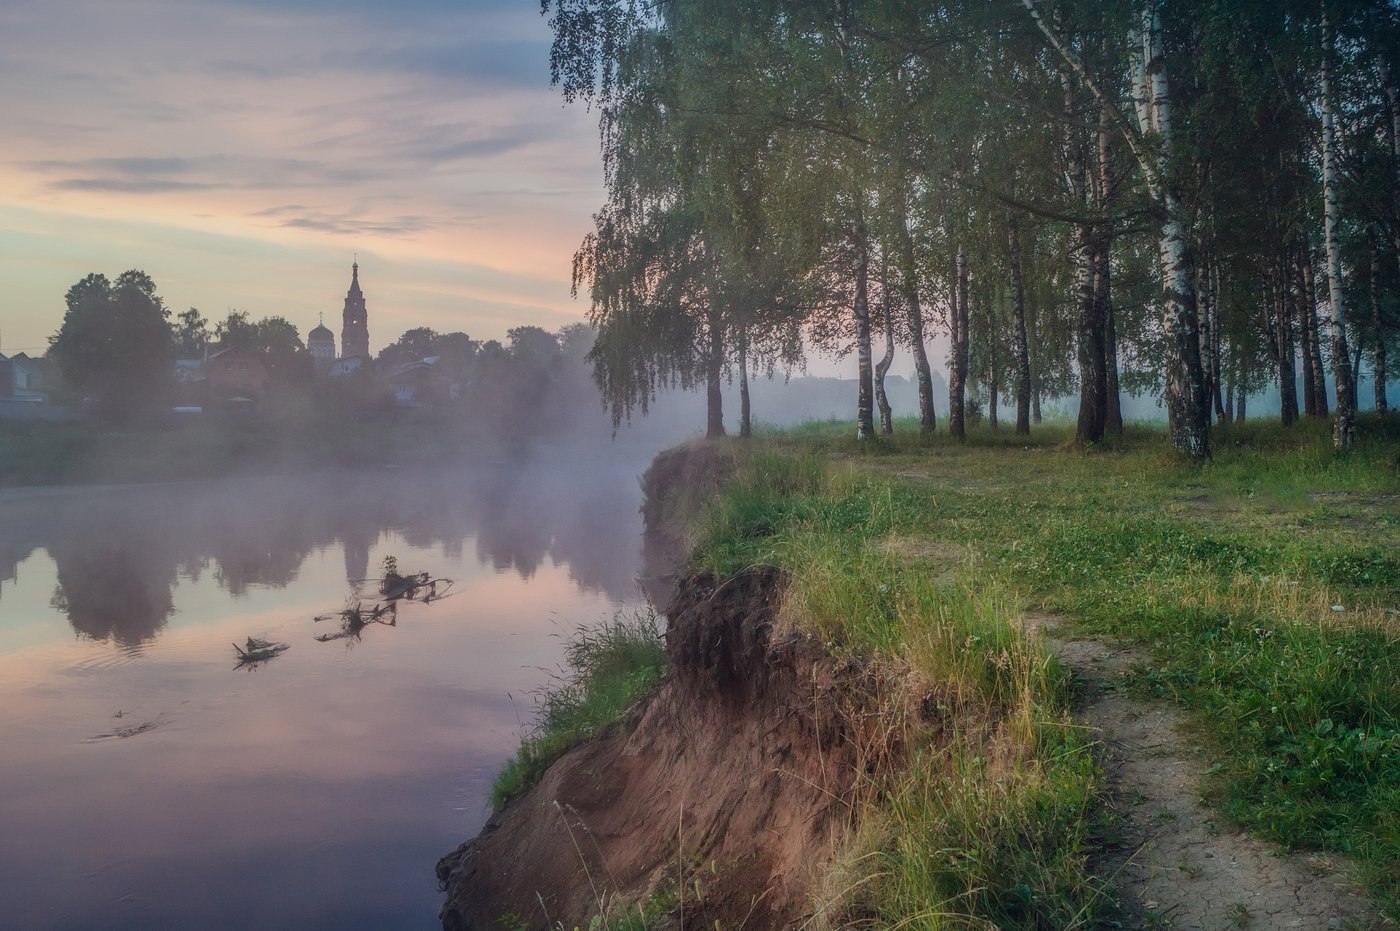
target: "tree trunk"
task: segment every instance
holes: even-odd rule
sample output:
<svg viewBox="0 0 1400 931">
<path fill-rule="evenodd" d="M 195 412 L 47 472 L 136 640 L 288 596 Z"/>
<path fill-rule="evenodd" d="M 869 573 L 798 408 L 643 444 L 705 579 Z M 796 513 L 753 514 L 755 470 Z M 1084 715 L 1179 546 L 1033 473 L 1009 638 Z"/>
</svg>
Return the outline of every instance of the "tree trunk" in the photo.
<svg viewBox="0 0 1400 931">
<path fill-rule="evenodd" d="M 890 299 L 887 264 L 881 263 L 881 282 L 883 305 L 883 326 L 885 342 L 883 355 L 875 368 L 874 377 L 876 400 L 879 409 L 880 431 L 882 435 L 892 435 L 892 411 L 886 394 L 885 377 L 893 361 L 894 348 L 893 311 Z"/>
<path fill-rule="evenodd" d="M 1223 412 L 1223 423 L 1232 423 L 1234 420 L 1235 406 L 1235 394 L 1236 390 L 1235 377 L 1232 370 L 1225 392 Z"/>
<path fill-rule="evenodd" d="M 1223 335 L 1220 322 L 1220 296 L 1222 292 L 1220 284 L 1219 262 L 1211 261 L 1209 277 L 1212 287 L 1212 359 L 1213 383 L 1212 398 L 1218 422 L 1225 422 L 1225 412 L 1221 396 L 1222 364 L 1223 355 L 1222 346 Z"/>
<path fill-rule="evenodd" d="M 869 263 L 869 245 L 863 210 L 857 216 L 854 234 L 856 255 L 855 260 L 855 276 L 856 290 L 854 302 L 859 380 L 857 420 L 857 439 L 864 440 L 874 436 L 873 375 L 868 289 Z"/>
<path fill-rule="evenodd" d="M 1295 258 L 1290 264 L 1290 276 L 1296 297 L 1296 306 L 1298 311 L 1299 333 L 1302 358 L 1303 392 L 1304 399 L 1303 412 L 1310 417 L 1320 416 L 1318 398 L 1323 389 L 1317 378 L 1317 370 L 1314 366 L 1313 359 L 1316 348 L 1316 312 L 1314 303 L 1306 292 L 1304 277 L 1301 273 L 1301 262 Z"/>
<path fill-rule="evenodd" d="M 996 346 L 992 338 L 997 331 L 996 321 L 989 320 L 987 326 L 988 346 L 988 426 L 994 432 L 999 431 L 999 418 L 998 413 L 1000 385 L 997 363 Z"/>
<path fill-rule="evenodd" d="M 1298 415 L 1296 384 L 1295 356 L 1290 309 L 1286 285 L 1275 288 L 1273 297 L 1275 316 L 1276 355 L 1281 422 L 1286 426 L 1296 423 Z"/>
<path fill-rule="evenodd" d="M 956 253 L 954 286 L 952 290 L 951 329 L 952 342 L 949 378 L 949 427 L 951 435 L 959 439 L 965 438 L 965 388 L 968 359 L 967 335 L 968 273 L 967 257 L 964 247 L 959 243 Z"/>
<path fill-rule="evenodd" d="M 1380 252 L 1377 244 L 1375 230 L 1372 226 L 1371 239 L 1371 255 L 1370 294 L 1373 316 L 1373 324 L 1375 344 L 1373 350 L 1373 385 L 1375 410 L 1381 414 L 1388 413 L 1388 404 L 1386 395 L 1387 359 L 1380 298 Z"/>
<path fill-rule="evenodd" d="M 1202 460 L 1210 456 L 1209 420 L 1205 408 L 1194 290 L 1194 261 L 1190 248 L 1191 239 L 1185 211 L 1164 169 L 1172 147 L 1172 111 L 1161 36 L 1160 16 L 1153 4 L 1143 6 L 1143 68 L 1151 123 L 1161 153 L 1156 160 L 1156 195 L 1162 214 L 1159 249 L 1162 283 L 1164 332 L 1167 336 L 1166 395 L 1169 429 L 1174 448 L 1193 459 Z"/>
<path fill-rule="evenodd" d="M 1008 239 L 1012 288 L 1014 349 L 1016 358 L 1016 417 L 1015 434 L 1028 435 L 1030 431 L 1031 401 L 1031 374 L 1025 316 L 1025 300 L 1018 230 L 1014 218 L 1009 224 Z"/>
<path fill-rule="evenodd" d="M 1325 368 L 1321 351 L 1321 331 L 1318 319 L 1317 309 L 1316 286 L 1310 249 L 1305 248 L 1304 254 L 1300 259 L 1300 272 L 1303 294 L 1305 322 L 1311 332 L 1310 346 L 1311 358 L 1305 363 L 1312 369 L 1315 388 L 1315 409 L 1314 416 L 1325 418 L 1329 416 L 1329 405 L 1326 392 Z"/>
<path fill-rule="evenodd" d="M 1162 311 L 1166 346 L 1165 372 L 1169 433 L 1175 450 L 1198 461 L 1210 457 L 1210 435 L 1202 378 L 1194 293 L 1194 265 L 1185 210 L 1169 179 L 1167 169 L 1172 151 L 1170 98 L 1163 51 L 1160 16 L 1152 2 L 1141 5 L 1137 38 L 1141 40 L 1132 82 L 1139 127 L 1135 131 L 1121 115 L 1112 118 L 1141 169 L 1160 218 L 1159 257 L 1163 303 Z M 1024 7 L 1060 57 L 1074 69 L 1100 104 L 1107 107 L 1111 100 L 1077 56 L 1042 15 L 1037 0 L 1021 0 Z"/>
<path fill-rule="evenodd" d="M 931 373 L 925 342 L 924 324 L 919 294 L 913 239 L 905 217 L 901 219 L 898 230 L 900 241 L 900 281 L 907 309 L 919 396 L 920 432 L 933 433 L 936 428 L 936 420 Z"/>
<path fill-rule="evenodd" d="M 1351 368 L 1350 382 L 1352 411 L 1359 411 L 1359 385 L 1360 371 L 1364 345 L 1364 339 L 1361 333 L 1353 328 L 1353 334 L 1355 338 L 1356 347 L 1355 351 L 1350 353 L 1349 359 Z"/>
<path fill-rule="evenodd" d="M 1393 75 L 1382 56 L 1380 63 L 1380 78 L 1387 99 L 1390 121 L 1387 132 L 1395 174 L 1395 188 L 1400 191 L 1400 90 L 1397 86 Z M 1400 259 L 1400 225 L 1392 229 L 1393 245 L 1395 253 Z"/>
<path fill-rule="evenodd" d="M 1107 404 L 1105 427 L 1108 433 L 1118 436 L 1123 434 L 1123 423 L 1119 377 L 1115 310 L 1110 300 L 1105 306 L 1105 344 Z"/>
<path fill-rule="evenodd" d="M 707 311 L 708 341 L 709 345 L 706 363 L 707 398 L 707 438 L 714 438 L 724 436 L 721 381 L 724 358 L 723 347 L 723 322 L 719 308 L 712 304 Z"/>
<path fill-rule="evenodd" d="M 1216 315 L 1214 304 L 1214 293 L 1209 281 L 1210 247 L 1207 243 L 1202 245 L 1200 258 L 1196 266 L 1196 283 L 1197 305 L 1204 390 L 1208 400 L 1213 391 L 1215 375 L 1212 365 L 1214 354 L 1212 345 L 1213 337 L 1212 321 Z"/>
<path fill-rule="evenodd" d="M 1080 404 L 1075 439 L 1082 444 L 1101 442 L 1104 436 L 1106 407 L 1106 379 L 1104 341 L 1095 277 L 1097 266 L 1096 254 L 1099 247 L 1093 227 L 1081 223 L 1078 232 L 1076 266 L 1076 287 L 1079 310 L 1078 361 L 1080 385 Z"/>
<path fill-rule="evenodd" d="M 1240 385 L 1239 390 L 1239 396 L 1238 400 L 1236 422 L 1243 423 L 1246 418 L 1246 409 L 1247 389 L 1244 385 Z"/>
<path fill-rule="evenodd" d="M 1123 428 L 1119 382 L 1116 329 L 1112 299 L 1111 276 L 1111 250 L 1115 233 L 1111 220 L 1101 223 L 1094 258 L 1094 282 L 1097 320 L 1102 329 L 1104 377 L 1103 388 L 1103 420 L 1105 432 L 1121 437 Z M 1112 167 L 1110 144 L 1111 121 L 1106 107 L 1100 105 L 1095 186 L 1101 214 L 1111 215 L 1116 196 Z"/>
<path fill-rule="evenodd" d="M 747 327 L 741 324 L 737 330 L 737 341 L 739 373 L 740 403 L 740 413 L 739 434 L 740 438 L 749 438 L 752 434 L 751 408 L 747 364 Z"/>
<path fill-rule="evenodd" d="M 1042 423 L 1043 419 L 1041 409 L 1041 392 L 1037 386 L 1032 392 L 1031 402 L 1032 404 L 1032 422 L 1038 425 Z"/>
<path fill-rule="evenodd" d="M 1323 124 L 1323 179 L 1325 215 L 1324 220 L 1328 281 L 1331 309 L 1334 357 L 1333 366 L 1336 389 L 1336 417 L 1334 423 L 1334 447 L 1338 452 L 1350 450 L 1355 445 L 1354 394 L 1345 337 L 1346 311 L 1342 277 L 1339 234 L 1340 210 L 1337 191 L 1339 180 L 1336 121 L 1332 96 L 1333 77 L 1332 70 L 1333 38 L 1326 0 L 1322 1 L 1322 57 L 1320 106 Z"/>
</svg>

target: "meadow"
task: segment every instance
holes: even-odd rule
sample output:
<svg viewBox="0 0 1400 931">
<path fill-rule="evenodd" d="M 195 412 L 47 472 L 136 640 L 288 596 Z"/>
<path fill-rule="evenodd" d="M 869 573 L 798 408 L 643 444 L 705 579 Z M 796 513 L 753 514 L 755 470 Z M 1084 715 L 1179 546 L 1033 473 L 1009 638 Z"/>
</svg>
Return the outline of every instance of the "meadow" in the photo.
<svg viewBox="0 0 1400 931">
<path fill-rule="evenodd" d="M 1054 616 L 1070 634 L 1135 645 L 1142 656 L 1124 683 L 1135 696 L 1180 707 L 1208 760 L 1200 791 L 1224 819 L 1289 848 L 1335 853 L 1393 919 L 1400 912 L 1400 421 L 1362 418 L 1357 450 L 1334 454 L 1326 423 L 1308 421 L 1287 429 L 1260 422 L 1217 429 L 1214 459 L 1198 467 L 1173 456 L 1160 431 L 1139 425 L 1114 442 L 1086 449 L 1072 445 L 1072 425 L 1044 425 L 1029 438 L 978 428 L 962 444 L 897 421 L 895 435 L 857 444 L 850 423 L 816 423 L 728 444 L 734 473 L 697 522 L 692 568 L 726 575 L 764 564 L 785 571 L 784 628 L 822 641 L 830 652 L 897 667 L 925 707 L 924 726 L 911 728 L 901 765 L 873 774 L 848 844 L 827 871 L 815 910 L 830 922 L 884 927 L 1093 928 L 1114 915 L 1112 878 L 1095 873 L 1096 853 L 1112 833 L 1092 733 L 1074 723 L 1075 680 L 1025 628 L 1026 613 Z"/>
</svg>

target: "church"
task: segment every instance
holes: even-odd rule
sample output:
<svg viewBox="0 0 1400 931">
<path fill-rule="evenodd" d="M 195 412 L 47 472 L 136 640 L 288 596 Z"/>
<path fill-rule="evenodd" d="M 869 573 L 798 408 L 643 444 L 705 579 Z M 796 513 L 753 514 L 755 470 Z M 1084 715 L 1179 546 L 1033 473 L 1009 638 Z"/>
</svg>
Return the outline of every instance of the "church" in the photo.
<svg viewBox="0 0 1400 931">
<path fill-rule="evenodd" d="M 307 335 L 307 348 L 315 363 L 317 371 L 335 377 L 346 375 L 357 369 L 370 358 L 367 322 L 366 302 L 358 280 L 358 260 L 352 264 L 352 279 L 346 295 L 342 314 L 341 353 L 337 357 L 334 333 L 321 322 Z"/>
</svg>

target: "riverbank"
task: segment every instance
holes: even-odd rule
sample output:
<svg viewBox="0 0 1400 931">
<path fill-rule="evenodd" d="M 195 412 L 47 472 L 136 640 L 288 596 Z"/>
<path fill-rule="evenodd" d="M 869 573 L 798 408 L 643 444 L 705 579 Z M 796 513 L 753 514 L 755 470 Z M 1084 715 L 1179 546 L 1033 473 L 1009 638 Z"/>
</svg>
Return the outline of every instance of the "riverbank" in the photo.
<svg viewBox="0 0 1400 931">
<path fill-rule="evenodd" d="M 1081 720 L 1088 694 L 1104 685 L 1025 620 L 1052 615 L 1057 643 L 1100 640 L 1137 651 L 1109 687 L 1149 706 L 1173 709 L 1198 756 L 1183 762 L 1187 791 L 1205 794 L 1213 824 L 1244 826 L 1267 842 L 1326 854 L 1339 899 L 1319 904 L 1315 914 L 1340 922 L 1374 914 L 1347 883 L 1363 882 L 1381 908 L 1395 915 L 1400 859 L 1394 826 L 1400 790 L 1400 656 L 1394 647 L 1400 596 L 1400 441 L 1394 426 L 1371 421 L 1357 453 L 1340 461 L 1328 450 L 1325 425 L 1305 424 L 1288 431 L 1261 425 L 1220 433 L 1216 461 L 1200 470 L 1168 455 L 1159 433 L 1134 432 L 1114 447 L 1081 453 L 1050 429 L 1030 440 L 982 433 L 963 446 L 910 433 L 862 447 L 823 428 L 723 447 L 733 451 L 734 473 L 697 521 L 691 567 L 719 579 L 751 577 L 760 567 L 774 587 L 768 640 L 740 666 L 770 678 L 788 643 L 802 643 L 830 670 L 855 669 L 881 683 L 874 700 L 853 702 L 854 720 L 882 722 L 878 737 L 853 732 L 818 742 L 823 755 L 859 760 L 850 782 L 821 783 L 842 814 L 805 876 L 737 886 L 724 876 L 765 876 L 739 864 L 771 860 L 775 821 L 689 828 L 665 782 L 617 785 L 622 799 L 645 793 L 655 809 L 638 829 L 668 853 L 632 884 L 597 885 L 607 861 L 568 858 L 595 881 L 577 905 L 582 925 L 601 910 L 660 928 L 666 915 L 704 918 L 735 895 L 788 920 L 825 924 L 1087 928 L 1126 916 L 1161 918 L 1165 906 L 1116 874 L 1129 838 L 1142 834 L 1134 797 L 1106 775 L 1098 724 Z M 584 768 L 600 772 L 643 753 L 639 725 L 670 703 L 678 728 L 705 699 L 676 683 L 704 681 L 674 665 L 663 686 L 608 732 L 611 743 Z M 749 796 L 772 773 L 803 772 L 800 765 L 758 757 L 759 762 L 708 770 L 697 784 Z M 545 797 L 578 814 L 547 775 L 539 790 L 497 816 L 499 826 L 532 812 L 560 846 L 570 836 Z M 1275 914 L 1242 886 L 1238 899 L 1213 905 L 1231 921 Z M 675 782 L 696 779 L 684 745 L 659 769 Z M 810 704 L 776 693 L 774 707 L 799 717 Z M 577 832 L 600 819 L 595 810 L 571 823 Z M 541 927 L 525 902 L 519 926 Z M 1190 878 L 1191 862 L 1158 864 Z M 1132 855 L 1141 861 L 1157 855 L 1148 844 Z"/>
</svg>

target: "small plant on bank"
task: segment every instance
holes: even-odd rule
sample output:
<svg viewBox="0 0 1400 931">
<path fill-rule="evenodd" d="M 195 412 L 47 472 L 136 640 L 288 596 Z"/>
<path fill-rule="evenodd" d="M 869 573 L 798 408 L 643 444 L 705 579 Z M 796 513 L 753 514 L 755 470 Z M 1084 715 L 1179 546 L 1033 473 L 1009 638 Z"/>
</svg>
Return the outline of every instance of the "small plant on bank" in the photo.
<svg viewBox="0 0 1400 931">
<path fill-rule="evenodd" d="M 566 639 L 562 672 L 535 694 L 536 713 L 516 754 L 495 779 L 490 804 L 498 810 L 533 786 L 554 760 L 619 717 L 658 683 L 666 669 L 666 654 L 656 610 L 649 606 L 629 612 L 619 612 L 611 619 L 581 628 Z"/>
</svg>

